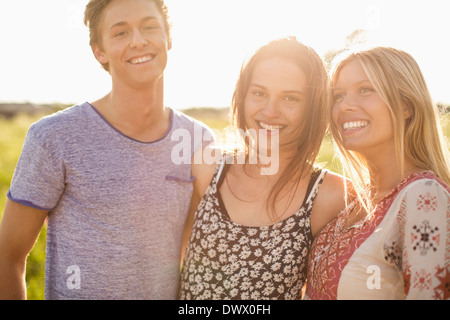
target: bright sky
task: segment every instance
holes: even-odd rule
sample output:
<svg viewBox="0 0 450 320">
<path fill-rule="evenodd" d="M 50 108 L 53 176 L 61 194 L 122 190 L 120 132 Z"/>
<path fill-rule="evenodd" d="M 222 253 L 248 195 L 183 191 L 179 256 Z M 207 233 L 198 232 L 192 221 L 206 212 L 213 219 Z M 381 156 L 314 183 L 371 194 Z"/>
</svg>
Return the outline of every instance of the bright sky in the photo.
<svg viewBox="0 0 450 320">
<path fill-rule="evenodd" d="M 244 58 L 259 46 L 276 37 L 295 35 L 298 39 L 314 48 L 321 56 L 329 50 L 343 47 L 346 36 L 356 29 L 366 29 L 370 40 L 375 44 L 390 45 L 409 52 L 416 58 L 424 73 L 434 99 L 438 102 L 450 103 L 450 32 L 448 0 L 366 0 L 316 0 L 312 1 L 294 0 L 166 0 L 173 25 L 173 47 L 169 54 L 169 60 L 165 75 L 165 104 L 179 109 L 196 106 L 209 106 L 220 107 L 229 105 L 238 73 Z M 0 2 L 0 25 L 2 32 L 2 43 L 0 53 L 0 102 L 13 101 L 76 103 L 95 100 L 106 94 L 110 87 L 110 78 L 94 59 L 88 44 L 88 32 L 83 23 L 83 13 L 87 0 L 16 0 Z"/>
</svg>

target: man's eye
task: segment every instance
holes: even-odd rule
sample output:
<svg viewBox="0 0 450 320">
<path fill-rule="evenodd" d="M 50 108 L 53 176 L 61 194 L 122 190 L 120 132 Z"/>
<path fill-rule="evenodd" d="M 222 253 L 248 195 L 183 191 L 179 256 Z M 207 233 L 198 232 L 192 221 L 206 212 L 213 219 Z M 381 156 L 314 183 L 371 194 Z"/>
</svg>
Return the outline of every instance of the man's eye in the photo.
<svg viewBox="0 0 450 320">
<path fill-rule="evenodd" d="M 145 32 L 146 31 L 152 31 L 158 28 L 158 26 L 156 25 L 148 25 L 143 28 Z"/>
<path fill-rule="evenodd" d="M 114 37 L 121 37 L 126 35 L 127 34 L 126 31 L 121 31 L 116 33 L 115 33 Z"/>
</svg>

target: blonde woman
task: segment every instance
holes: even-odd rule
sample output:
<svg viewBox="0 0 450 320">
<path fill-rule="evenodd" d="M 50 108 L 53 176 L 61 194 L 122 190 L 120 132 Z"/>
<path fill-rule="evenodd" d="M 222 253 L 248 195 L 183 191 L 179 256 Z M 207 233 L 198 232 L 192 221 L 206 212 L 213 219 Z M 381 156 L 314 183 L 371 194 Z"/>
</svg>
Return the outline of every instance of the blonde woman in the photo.
<svg viewBox="0 0 450 320">
<path fill-rule="evenodd" d="M 449 299 L 448 289 L 450 265 L 450 233 L 448 221 L 450 217 L 450 179 L 448 157 L 448 147 L 444 142 L 439 125 L 437 111 L 431 100 L 424 78 L 415 60 L 407 53 L 391 48 L 379 47 L 368 50 L 352 53 L 338 63 L 331 77 L 334 101 L 331 110 L 331 130 L 343 160 L 344 170 L 352 181 L 356 192 L 348 192 L 348 206 L 320 232 L 313 243 L 308 266 L 307 299 Z"/>
</svg>

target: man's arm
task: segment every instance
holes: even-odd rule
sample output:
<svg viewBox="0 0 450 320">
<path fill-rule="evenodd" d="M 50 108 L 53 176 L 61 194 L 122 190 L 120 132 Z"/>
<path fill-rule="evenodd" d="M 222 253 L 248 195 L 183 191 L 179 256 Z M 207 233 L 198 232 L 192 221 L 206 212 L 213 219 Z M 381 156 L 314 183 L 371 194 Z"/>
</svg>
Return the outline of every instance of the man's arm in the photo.
<svg viewBox="0 0 450 320">
<path fill-rule="evenodd" d="M 48 212 L 19 204 L 8 199 L 7 200 L 0 227 L 0 300 L 11 299 L 26 299 L 25 271 L 26 269 L 26 259 L 40 233 L 42 227 Z"/>
<path fill-rule="evenodd" d="M 186 220 L 182 240 L 181 265 L 183 262 L 185 251 L 187 247 L 191 233 L 195 218 L 195 213 L 199 204 L 203 197 L 213 177 L 216 166 L 216 162 L 210 163 L 205 161 L 204 156 L 207 151 L 213 158 L 215 155 L 214 150 L 212 145 L 208 145 L 203 148 L 196 151 L 196 155 L 192 155 L 191 174 L 195 178 L 194 183 L 193 193 L 188 214 Z M 196 163 L 196 159 L 201 159 L 200 163 Z"/>
</svg>

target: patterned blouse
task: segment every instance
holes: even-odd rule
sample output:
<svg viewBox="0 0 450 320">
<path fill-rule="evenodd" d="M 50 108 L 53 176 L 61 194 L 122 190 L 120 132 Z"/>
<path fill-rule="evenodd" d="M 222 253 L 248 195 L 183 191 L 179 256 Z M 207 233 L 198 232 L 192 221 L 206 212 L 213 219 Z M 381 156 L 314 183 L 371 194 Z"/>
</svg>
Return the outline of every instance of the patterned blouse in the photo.
<svg viewBox="0 0 450 320">
<path fill-rule="evenodd" d="M 231 220 L 224 206 L 218 189 L 224 178 L 220 179 L 224 165 L 220 164 L 195 214 L 195 221 L 183 264 L 181 279 L 180 299 L 195 300 L 213 300 L 300 299 L 302 287 L 306 278 L 306 270 L 307 258 L 312 239 L 310 224 L 310 216 L 312 205 L 325 175 L 327 171 L 316 171 L 312 176 L 304 203 L 296 213 L 282 221 L 269 226 L 257 227 L 246 226 L 235 223 Z"/>
<path fill-rule="evenodd" d="M 450 189 L 429 170 L 405 178 L 390 192 L 364 220 L 344 230 L 345 221 L 355 204 L 354 201 L 345 209 L 316 236 L 311 249 L 308 265 L 308 276 L 306 294 L 307 299 L 450 299 Z"/>
</svg>

